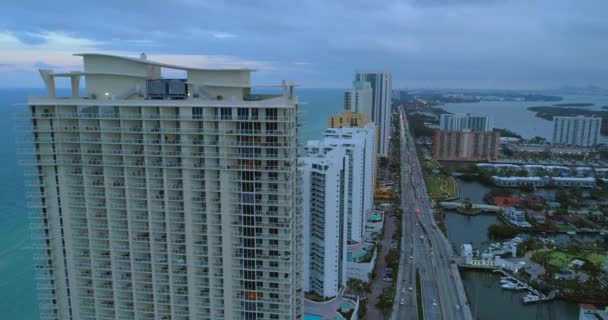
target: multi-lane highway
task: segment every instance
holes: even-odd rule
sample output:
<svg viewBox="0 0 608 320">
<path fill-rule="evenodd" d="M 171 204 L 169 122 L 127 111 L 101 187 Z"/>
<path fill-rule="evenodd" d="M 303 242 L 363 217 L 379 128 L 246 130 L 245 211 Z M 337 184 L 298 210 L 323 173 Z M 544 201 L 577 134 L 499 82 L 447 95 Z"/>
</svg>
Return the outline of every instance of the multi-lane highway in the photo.
<svg viewBox="0 0 608 320">
<path fill-rule="evenodd" d="M 402 186 L 401 203 L 403 210 L 403 220 L 402 255 L 399 272 L 393 319 L 417 319 L 418 315 L 416 279 L 416 270 L 420 273 L 422 304 L 424 319 L 468 320 L 472 318 L 460 276 L 456 265 L 450 262 L 454 252 L 448 240 L 436 226 L 430 200 L 427 193 L 419 161 L 416 152 L 415 144 L 409 131 L 404 111 L 400 107 L 401 179 Z"/>
</svg>

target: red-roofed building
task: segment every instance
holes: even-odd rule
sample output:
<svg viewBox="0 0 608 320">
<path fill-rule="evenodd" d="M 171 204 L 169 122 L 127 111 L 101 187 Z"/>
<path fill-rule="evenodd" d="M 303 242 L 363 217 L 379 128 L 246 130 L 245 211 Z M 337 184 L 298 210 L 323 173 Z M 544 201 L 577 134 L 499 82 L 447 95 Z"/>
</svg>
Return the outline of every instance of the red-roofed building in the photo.
<svg viewBox="0 0 608 320">
<path fill-rule="evenodd" d="M 504 209 L 504 208 L 513 207 L 518 207 L 521 202 L 521 199 L 514 197 L 493 197 L 493 202 L 494 200 L 495 205 L 499 206 Z"/>
</svg>

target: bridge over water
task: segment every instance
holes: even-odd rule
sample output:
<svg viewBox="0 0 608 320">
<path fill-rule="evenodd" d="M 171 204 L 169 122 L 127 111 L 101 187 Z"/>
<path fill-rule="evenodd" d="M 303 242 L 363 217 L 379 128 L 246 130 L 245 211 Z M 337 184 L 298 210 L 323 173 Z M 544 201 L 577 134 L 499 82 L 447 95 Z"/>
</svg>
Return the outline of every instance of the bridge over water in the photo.
<svg viewBox="0 0 608 320">
<path fill-rule="evenodd" d="M 485 212 L 497 212 L 501 209 L 499 206 L 483 204 L 472 204 L 473 209 L 478 209 Z M 440 206 L 446 209 L 455 209 L 464 205 L 460 202 L 439 202 Z"/>
</svg>

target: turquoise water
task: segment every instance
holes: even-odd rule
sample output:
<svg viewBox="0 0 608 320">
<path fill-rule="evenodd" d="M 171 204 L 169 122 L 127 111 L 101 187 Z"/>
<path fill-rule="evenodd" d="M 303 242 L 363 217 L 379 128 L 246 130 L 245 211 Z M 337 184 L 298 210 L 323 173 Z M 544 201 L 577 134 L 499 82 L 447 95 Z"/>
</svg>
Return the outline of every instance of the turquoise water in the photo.
<svg viewBox="0 0 608 320">
<path fill-rule="evenodd" d="M 25 103 L 28 95 L 37 96 L 45 95 L 45 89 L 0 89 L 0 182 L 0 240 L 0 319 L 38 319 L 39 315 L 35 290 L 32 250 L 30 242 L 29 221 L 26 214 L 24 189 L 23 168 L 17 166 L 14 114 L 26 111 Z M 341 112 L 342 106 L 343 89 L 308 89 L 302 88 L 297 90 L 301 104 L 303 128 L 300 133 L 301 142 L 305 139 L 317 139 L 321 137 L 327 123 L 327 115 Z M 67 91 L 58 90 L 60 95 L 68 94 Z"/>
<path fill-rule="evenodd" d="M 304 314 L 304 320 L 322 320 L 324 319 L 320 316 L 309 314 Z"/>
</svg>

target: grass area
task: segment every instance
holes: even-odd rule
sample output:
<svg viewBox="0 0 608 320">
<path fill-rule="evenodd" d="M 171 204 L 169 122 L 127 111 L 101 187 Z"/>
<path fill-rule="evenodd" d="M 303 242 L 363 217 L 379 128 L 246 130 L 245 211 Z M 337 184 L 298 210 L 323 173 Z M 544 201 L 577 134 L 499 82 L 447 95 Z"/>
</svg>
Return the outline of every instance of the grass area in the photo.
<svg viewBox="0 0 608 320">
<path fill-rule="evenodd" d="M 423 320 L 424 318 L 423 307 L 422 302 L 421 283 L 419 271 L 417 268 L 416 273 L 416 286 L 417 300 L 418 320 Z"/>
<path fill-rule="evenodd" d="M 567 232 L 574 231 L 577 230 L 573 227 L 569 225 L 557 224 L 555 224 L 555 226 L 559 233 L 560 232 Z"/>
<path fill-rule="evenodd" d="M 606 262 L 607 254 L 603 253 L 595 252 L 578 252 L 559 250 L 550 250 L 548 251 L 544 251 L 538 252 L 533 255 L 533 259 L 538 262 L 542 262 L 546 260 L 546 262 L 550 265 L 560 269 L 563 268 L 568 267 L 572 260 L 579 258 L 582 258 L 589 261 L 598 267 L 603 268 Z"/>
<path fill-rule="evenodd" d="M 454 178 L 450 176 L 437 174 L 439 175 L 430 175 L 426 177 L 426 181 L 429 192 L 431 197 L 436 200 L 444 200 L 453 198 L 457 196 L 457 184 Z"/>
</svg>

